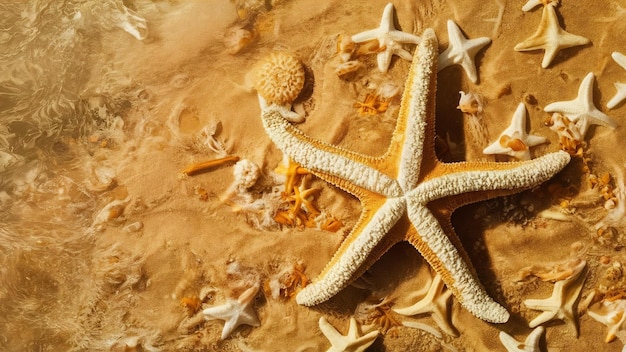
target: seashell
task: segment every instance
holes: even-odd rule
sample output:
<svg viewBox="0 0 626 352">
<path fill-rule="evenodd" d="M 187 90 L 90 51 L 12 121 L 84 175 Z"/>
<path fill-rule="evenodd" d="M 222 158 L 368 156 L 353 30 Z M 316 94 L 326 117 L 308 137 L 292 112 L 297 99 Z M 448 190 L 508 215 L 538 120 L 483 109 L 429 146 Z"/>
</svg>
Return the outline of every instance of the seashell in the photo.
<svg viewBox="0 0 626 352">
<path fill-rule="evenodd" d="M 305 79 L 305 72 L 302 63 L 294 56 L 285 52 L 274 52 L 255 65 L 253 69 L 252 81 L 253 85 L 257 92 L 269 105 L 274 104 L 281 106 L 290 105 L 297 97 L 300 93 L 304 85 Z"/>
<path fill-rule="evenodd" d="M 251 44 L 256 38 L 256 32 L 243 28 L 238 28 L 232 28 L 227 31 L 224 35 L 224 45 L 226 46 L 228 54 L 234 55 L 238 53 L 245 48 Z"/>
<path fill-rule="evenodd" d="M 359 61 L 357 60 L 353 60 L 351 61 L 343 62 L 336 67 L 335 72 L 340 77 L 345 75 L 356 71 L 364 65 Z"/>
<path fill-rule="evenodd" d="M 143 223 L 141 221 L 138 221 L 134 222 L 125 226 L 124 229 L 125 232 L 132 233 L 140 231 L 143 227 Z"/>
</svg>

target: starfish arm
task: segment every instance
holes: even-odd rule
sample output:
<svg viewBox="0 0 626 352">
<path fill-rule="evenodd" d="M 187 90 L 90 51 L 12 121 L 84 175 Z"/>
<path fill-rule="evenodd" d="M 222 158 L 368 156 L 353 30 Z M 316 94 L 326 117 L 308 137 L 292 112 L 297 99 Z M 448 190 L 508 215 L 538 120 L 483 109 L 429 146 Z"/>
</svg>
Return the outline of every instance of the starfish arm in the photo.
<svg viewBox="0 0 626 352">
<path fill-rule="evenodd" d="M 559 112 L 563 114 L 570 115 L 578 115 L 584 112 L 584 108 L 578 99 L 572 99 L 574 100 L 555 102 L 551 103 L 545 106 L 544 109 L 545 112 Z"/>
<path fill-rule="evenodd" d="M 626 99 L 626 84 L 622 83 L 615 83 L 615 86 L 617 90 L 616 94 L 615 94 L 607 104 L 607 108 L 609 109 L 613 109 L 614 108 L 618 105 L 625 99 Z"/>
<path fill-rule="evenodd" d="M 544 323 L 552 320 L 556 318 L 557 314 L 557 311 L 551 310 L 547 311 L 545 311 L 535 318 L 529 323 L 529 328 L 534 328 Z"/>
<path fill-rule="evenodd" d="M 537 135 L 527 135 L 525 138 L 525 144 L 529 147 L 531 147 L 536 146 L 540 144 L 547 143 L 548 141 L 546 137 Z"/>
<path fill-rule="evenodd" d="M 522 11 L 526 12 L 530 11 L 536 7 L 537 6 L 541 5 L 543 3 L 539 0 L 528 0 L 524 6 L 522 7 Z"/>
<path fill-rule="evenodd" d="M 379 52 L 377 55 L 377 63 L 379 71 L 384 73 L 388 71 L 391 62 L 392 52 L 388 50 L 384 50 L 386 51 Z"/>
<path fill-rule="evenodd" d="M 418 44 L 420 41 L 420 37 L 413 34 L 396 30 L 393 30 L 388 33 L 389 38 L 396 42 L 401 43 Z"/>
<path fill-rule="evenodd" d="M 212 320 L 215 319 L 224 320 L 228 320 L 233 314 L 234 305 L 237 304 L 233 301 L 221 305 L 207 308 L 203 310 L 203 314 L 207 316 L 207 318 Z"/>
<path fill-rule="evenodd" d="M 384 31 L 387 32 L 394 29 L 393 13 L 394 7 L 392 3 L 388 3 L 385 7 L 382 16 L 379 28 Z"/>
<path fill-rule="evenodd" d="M 386 200 L 373 211 L 367 211 L 365 206 L 361 217 L 355 227 L 345 239 L 317 280 L 300 291 L 296 298 L 298 304 L 310 306 L 325 302 L 348 285 L 361 273 L 383 254 L 386 249 L 381 253 L 376 253 L 376 247 L 405 212 L 406 208 L 405 202 L 400 198 L 391 198 Z M 388 247 L 392 246 L 391 242 Z"/>
<path fill-rule="evenodd" d="M 613 52 L 611 55 L 615 62 L 622 67 L 622 68 L 626 70 L 626 55 L 623 54 L 619 52 Z"/>
<path fill-rule="evenodd" d="M 457 60 L 457 56 L 452 53 L 453 48 L 449 46 L 448 48 L 447 48 L 439 55 L 438 60 L 438 71 L 441 71 L 449 66 L 453 65 L 458 64 Z"/>
<path fill-rule="evenodd" d="M 436 89 L 437 41 L 434 31 L 428 29 L 423 33 L 421 42 L 415 52 L 403 94 L 398 118 L 394 135 L 401 135 L 406 137 L 393 139 L 385 155 L 389 161 L 391 165 L 397 165 L 397 160 L 390 160 L 389 155 L 402 155 L 397 169 L 399 186 L 405 191 L 413 188 L 417 185 L 421 168 L 414 166 L 422 165 L 422 161 L 431 159 L 435 160 L 434 145 L 425 145 L 424 140 L 434 140 L 434 133 L 435 99 L 429 99 Z"/>
<path fill-rule="evenodd" d="M 332 344 L 333 342 L 342 340 L 345 337 L 339 333 L 334 326 L 329 323 L 326 318 L 322 316 L 319 320 L 319 327 L 323 334 L 331 343 Z"/>
<path fill-rule="evenodd" d="M 412 61 L 412 55 L 407 51 L 402 48 L 403 47 L 397 46 L 399 47 L 394 48 L 392 52 L 392 54 L 396 55 L 407 61 Z"/>
<path fill-rule="evenodd" d="M 382 36 L 382 31 L 379 28 L 375 29 L 369 30 L 355 34 L 351 37 L 352 41 L 356 43 L 360 43 L 369 41 L 374 40 L 379 40 Z"/>
<path fill-rule="evenodd" d="M 435 271 L 440 275 L 448 288 L 462 305 L 475 316 L 488 322 L 501 323 L 507 322 L 510 316 L 506 309 L 491 299 L 482 286 L 477 280 L 459 252 L 443 231 L 437 220 L 427 208 L 416 201 L 415 197 L 407 198 L 408 216 L 416 230 L 419 238 L 407 238 L 411 242 Z"/>
<path fill-rule="evenodd" d="M 533 160 L 513 163 L 491 163 L 487 164 L 478 162 L 464 163 L 467 167 L 467 171 L 449 173 L 424 182 L 409 193 L 410 198 L 421 204 L 427 204 L 436 199 L 468 192 L 504 190 L 504 194 L 513 189 L 520 190 L 527 189 L 545 182 L 556 174 L 566 166 L 570 160 L 570 155 L 563 151 L 550 153 Z M 444 164 L 441 168 L 450 168 Z"/>
<path fill-rule="evenodd" d="M 401 191 L 394 179 L 369 166 L 377 162 L 375 158 L 356 153 L 328 144 L 307 136 L 284 119 L 278 109 L 271 106 L 262 111 L 262 120 L 264 127 L 270 138 L 283 153 L 288 155 L 295 161 L 311 171 L 316 171 L 325 173 L 345 179 L 353 180 L 354 184 L 377 193 L 392 197 L 400 195 Z"/>
</svg>

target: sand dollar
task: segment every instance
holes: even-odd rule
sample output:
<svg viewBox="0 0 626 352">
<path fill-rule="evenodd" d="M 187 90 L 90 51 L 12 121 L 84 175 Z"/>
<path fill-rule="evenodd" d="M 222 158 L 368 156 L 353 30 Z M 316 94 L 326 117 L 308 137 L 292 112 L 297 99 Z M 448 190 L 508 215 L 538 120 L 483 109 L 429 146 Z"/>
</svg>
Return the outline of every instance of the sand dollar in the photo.
<svg viewBox="0 0 626 352">
<path fill-rule="evenodd" d="M 254 66 L 252 74 L 252 83 L 257 92 L 270 104 L 285 105 L 290 104 L 294 101 L 301 91 L 304 85 L 305 75 L 304 68 L 300 60 L 291 54 L 284 52 L 273 52 Z"/>
</svg>

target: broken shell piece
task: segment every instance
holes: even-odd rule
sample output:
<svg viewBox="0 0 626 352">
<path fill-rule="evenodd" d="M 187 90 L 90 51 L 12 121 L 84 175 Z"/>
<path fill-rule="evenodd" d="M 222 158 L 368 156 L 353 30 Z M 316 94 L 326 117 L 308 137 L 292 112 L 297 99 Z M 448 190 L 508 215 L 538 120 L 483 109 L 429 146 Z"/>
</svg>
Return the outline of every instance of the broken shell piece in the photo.
<svg viewBox="0 0 626 352">
<path fill-rule="evenodd" d="M 102 208 L 95 217 L 94 220 L 93 225 L 100 225 L 112 220 L 119 218 L 130 201 L 130 195 L 128 197 L 122 200 L 115 200 L 109 203 Z"/>
<path fill-rule="evenodd" d="M 608 343 L 615 339 L 615 337 L 619 337 L 624 343 L 624 337 L 626 337 L 623 330 L 623 326 L 626 321 L 626 300 L 620 299 L 621 300 L 609 301 L 605 301 L 602 303 L 602 307 L 594 309 L 589 309 L 587 312 L 590 317 L 599 322 L 607 326 L 607 335 L 604 342 Z"/>
<path fill-rule="evenodd" d="M 226 46 L 228 54 L 234 55 L 238 53 L 243 49 L 253 43 L 256 38 L 256 34 L 253 30 L 249 30 L 245 28 L 238 27 L 236 28 L 232 28 L 228 30 L 224 33 L 224 45 Z"/>
<path fill-rule="evenodd" d="M 300 93 L 304 85 L 305 77 L 305 72 L 302 63 L 294 56 L 285 52 L 274 52 L 259 62 L 254 68 L 253 81 L 253 85 L 258 93 L 269 105 L 273 104 L 284 106 L 292 103 Z"/>
<path fill-rule="evenodd" d="M 571 154 L 575 154 L 584 139 L 577 125 L 572 121 L 562 114 L 558 113 L 553 113 L 549 119 L 545 123 L 545 125 L 558 134 L 561 147 L 561 149 Z"/>
<path fill-rule="evenodd" d="M 351 73 L 355 72 L 360 69 L 363 65 L 360 61 L 356 60 L 351 60 L 353 61 L 347 61 L 340 64 L 336 67 L 335 72 L 337 76 L 341 77 Z"/>
<path fill-rule="evenodd" d="M 578 258 L 550 266 L 546 266 L 539 268 L 525 268 L 519 271 L 523 272 L 522 277 L 527 277 L 532 275 L 537 277 L 543 281 L 547 281 L 554 282 L 568 279 L 576 275 L 585 268 L 586 263 L 587 262 L 579 258 Z"/>
<path fill-rule="evenodd" d="M 459 91 L 460 95 L 459 102 L 457 109 L 461 110 L 462 112 L 467 113 L 472 115 L 483 114 L 483 101 L 481 96 L 477 94 L 469 92 L 467 94 L 463 91 Z"/>
<path fill-rule="evenodd" d="M 356 47 L 356 43 L 352 40 L 351 36 L 343 35 L 339 35 L 337 42 L 337 52 L 342 62 L 348 62 L 355 51 Z"/>
<path fill-rule="evenodd" d="M 124 229 L 125 232 L 132 233 L 140 231 L 142 228 L 143 230 L 143 224 L 141 221 L 137 221 L 135 222 L 134 222 L 125 226 Z"/>
</svg>

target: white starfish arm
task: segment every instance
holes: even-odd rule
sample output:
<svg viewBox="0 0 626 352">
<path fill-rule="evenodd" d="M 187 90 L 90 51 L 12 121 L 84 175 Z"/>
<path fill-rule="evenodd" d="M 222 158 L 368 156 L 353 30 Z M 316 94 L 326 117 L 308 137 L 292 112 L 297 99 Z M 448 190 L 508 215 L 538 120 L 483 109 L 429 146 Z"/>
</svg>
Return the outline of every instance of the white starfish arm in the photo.
<svg viewBox="0 0 626 352">
<path fill-rule="evenodd" d="M 461 305 L 475 316 L 488 322 L 501 323 L 507 322 L 510 316 L 507 310 L 491 298 L 473 275 L 456 248 L 444 232 L 436 219 L 426 207 L 416 202 L 414 198 L 408 198 L 407 203 L 407 213 L 420 238 L 425 244 L 425 248 L 418 248 L 422 255 L 435 271 L 440 274 L 447 287 L 451 290 Z"/>
<path fill-rule="evenodd" d="M 221 305 L 207 308 L 203 310 L 203 314 L 207 316 L 208 319 L 212 319 L 227 320 L 233 315 L 233 311 L 236 301 L 233 300 Z"/>
<path fill-rule="evenodd" d="M 396 30 L 393 30 L 388 33 L 388 37 L 395 42 L 402 43 L 419 44 L 420 40 L 420 37 L 416 35 L 409 33 Z"/>
<path fill-rule="evenodd" d="M 375 39 L 380 41 L 379 38 L 382 38 L 382 34 L 380 29 L 378 27 L 377 29 L 373 29 L 362 32 L 355 34 L 351 37 L 352 41 L 356 43 L 360 43 L 370 41 Z"/>
<path fill-rule="evenodd" d="M 542 4 L 541 0 L 528 0 L 526 4 L 522 7 L 522 11 L 526 12 L 530 11 L 537 6 Z"/>
<path fill-rule="evenodd" d="M 386 50 L 377 54 L 377 63 L 379 71 L 384 73 L 387 72 L 390 65 L 392 56 L 392 52 L 387 50 Z"/>
<path fill-rule="evenodd" d="M 617 90 L 616 94 L 615 94 L 607 104 L 607 108 L 612 109 L 614 108 L 619 104 L 625 99 L 626 99 L 626 84 L 624 83 L 615 83 L 615 86 Z"/>
<path fill-rule="evenodd" d="M 517 340 L 505 332 L 503 331 L 500 332 L 499 337 L 501 342 L 508 352 L 539 352 L 539 342 L 541 337 L 545 331 L 545 327 L 538 327 L 531 332 L 523 343 L 518 342 Z"/>
<path fill-rule="evenodd" d="M 432 80 L 437 62 L 437 40 L 433 30 L 426 30 L 423 34 L 421 43 L 415 51 L 414 58 L 411 68 L 412 73 L 407 81 L 400 109 L 399 119 L 397 123 L 399 127 L 406 129 L 406 135 L 411 138 L 405 138 L 401 145 L 401 157 L 397 179 L 401 187 L 405 192 L 415 187 L 419 181 L 420 168 L 415 166 L 422 164 L 424 146 L 426 119 L 429 113 L 434 114 L 433 106 L 429 105 L 429 98 L 433 93 L 436 82 Z"/>
<path fill-rule="evenodd" d="M 412 56 L 409 52 L 398 46 L 392 50 L 392 54 L 396 55 L 407 61 L 412 61 Z"/>
<path fill-rule="evenodd" d="M 293 126 L 281 115 L 281 110 L 271 106 L 263 110 L 261 116 L 264 127 L 270 138 L 279 149 L 298 163 L 304 165 L 311 170 L 323 172 L 344 179 L 352 180 L 354 184 L 376 193 L 385 195 L 389 197 L 396 197 L 402 194 L 401 190 L 396 180 L 358 161 L 358 159 L 365 160 L 371 157 L 358 154 L 320 141 L 307 136 L 298 129 Z M 350 159 L 339 154 L 350 155 Z"/>
<path fill-rule="evenodd" d="M 547 310 L 549 311 L 545 311 L 535 318 L 529 323 L 529 328 L 534 328 L 546 322 L 556 319 L 563 319 L 557 316 L 559 311 L 555 310 Z"/>
<path fill-rule="evenodd" d="M 296 299 L 298 304 L 309 306 L 315 305 L 328 300 L 348 285 L 354 277 L 354 273 L 358 271 L 378 244 L 406 211 L 406 204 L 402 198 L 389 198 L 372 217 L 362 231 L 355 230 L 347 236 L 353 238 L 352 242 L 344 239 L 344 243 L 349 243 L 345 250 L 339 249 L 334 256 L 340 256 L 338 260 L 332 260 L 333 265 L 324 269 L 318 280 L 308 285 L 297 294 Z"/>
<path fill-rule="evenodd" d="M 426 204 L 434 200 L 444 197 L 459 194 L 463 192 L 486 191 L 504 189 L 529 188 L 540 184 L 551 178 L 567 165 L 571 158 L 569 154 L 563 151 L 550 153 L 533 160 L 514 163 L 511 169 L 483 171 L 467 171 L 445 175 L 422 183 L 409 193 L 408 197 L 421 204 Z"/>
<path fill-rule="evenodd" d="M 613 52 L 611 55 L 615 62 L 622 67 L 622 68 L 626 70 L 626 55 L 623 54 L 619 52 Z"/>
<path fill-rule="evenodd" d="M 533 135 L 527 135 L 524 139 L 525 144 L 529 147 L 535 146 L 541 144 L 548 142 L 547 138 L 543 136 Z"/>
</svg>

